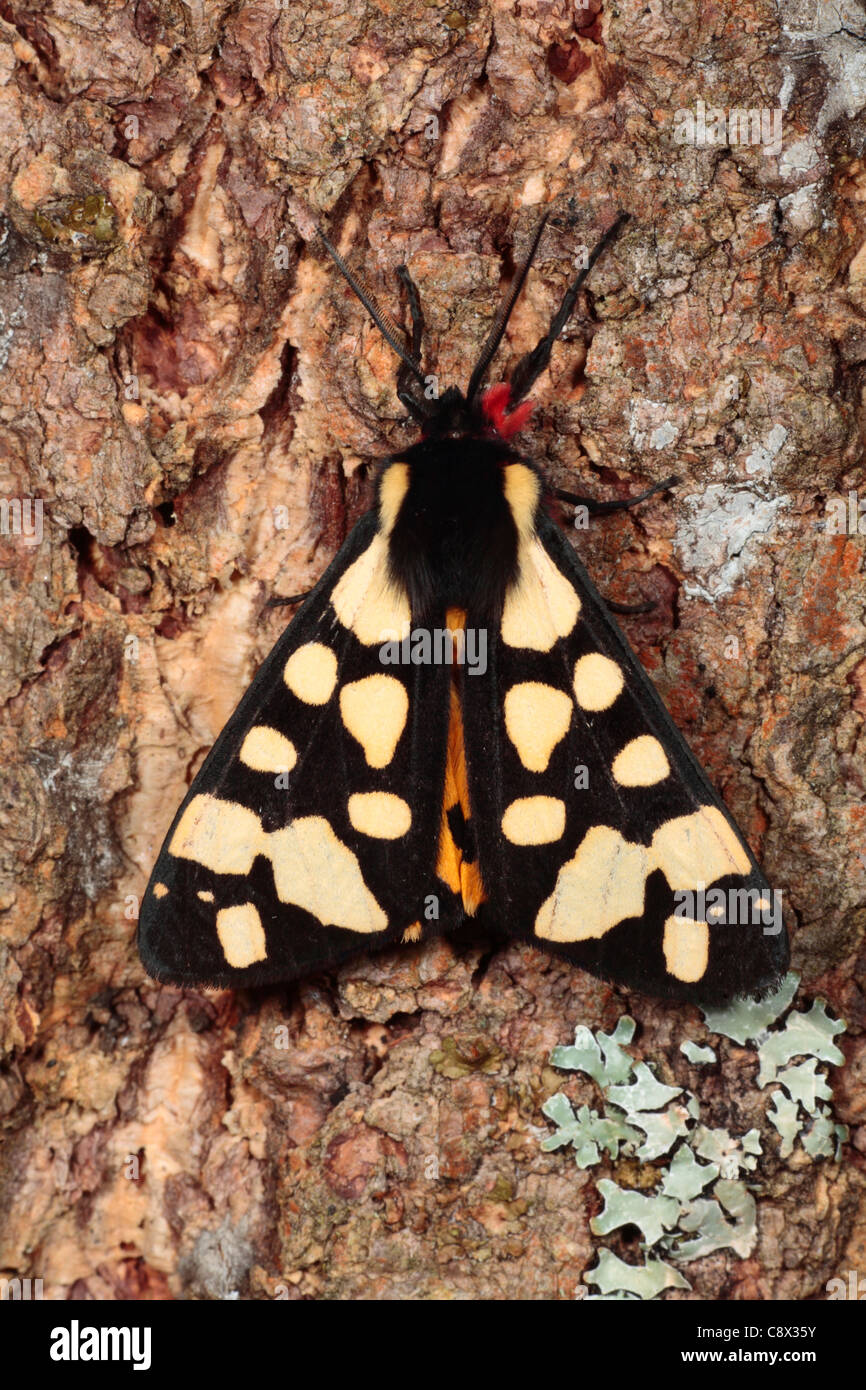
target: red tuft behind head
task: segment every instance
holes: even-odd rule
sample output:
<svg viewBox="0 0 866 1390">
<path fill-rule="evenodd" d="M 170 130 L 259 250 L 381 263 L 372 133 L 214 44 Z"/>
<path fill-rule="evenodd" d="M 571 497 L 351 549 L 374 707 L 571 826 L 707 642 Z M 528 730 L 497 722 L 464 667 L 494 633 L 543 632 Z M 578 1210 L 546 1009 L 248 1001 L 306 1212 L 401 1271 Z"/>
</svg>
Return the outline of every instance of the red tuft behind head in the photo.
<svg viewBox="0 0 866 1390">
<path fill-rule="evenodd" d="M 509 439 L 523 428 L 534 408 L 534 402 L 524 401 L 508 413 L 508 406 L 511 395 L 511 386 L 507 383 L 502 383 L 490 388 L 483 396 L 481 402 L 482 412 L 499 435 L 504 439 Z"/>
</svg>

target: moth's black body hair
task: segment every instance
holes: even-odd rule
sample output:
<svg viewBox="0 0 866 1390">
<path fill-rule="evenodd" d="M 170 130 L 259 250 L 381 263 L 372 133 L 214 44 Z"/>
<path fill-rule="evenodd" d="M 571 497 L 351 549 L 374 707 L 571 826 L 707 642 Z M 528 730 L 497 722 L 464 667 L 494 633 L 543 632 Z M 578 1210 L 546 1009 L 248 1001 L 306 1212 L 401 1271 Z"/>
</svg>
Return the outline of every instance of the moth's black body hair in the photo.
<svg viewBox="0 0 866 1390">
<path fill-rule="evenodd" d="M 502 489 L 502 466 L 518 456 L 499 441 L 463 434 L 444 449 L 438 439 L 423 440 L 400 456 L 410 467 L 410 486 L 390 538 L 389 558 L 392 577 L 408 591 L 414 621 L 419 626 L 440 626 L 449 607 L 464 610 L 468 627 L 492 625 L 500 620 L 506 592 L 517 574 L 518 533 Z"/>
</svg>

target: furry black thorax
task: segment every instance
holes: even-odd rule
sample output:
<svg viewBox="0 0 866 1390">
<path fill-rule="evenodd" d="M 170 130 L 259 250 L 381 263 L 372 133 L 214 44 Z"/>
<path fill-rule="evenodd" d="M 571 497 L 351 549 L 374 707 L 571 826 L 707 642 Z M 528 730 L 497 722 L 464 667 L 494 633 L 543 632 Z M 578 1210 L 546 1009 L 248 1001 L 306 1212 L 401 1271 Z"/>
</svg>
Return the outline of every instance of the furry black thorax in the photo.
<svg viewBox="0 0 866 1390">
<path fill-rule="evenodd" d="M 489 427 L 484 433 L 427 435 L 397 457 L 409 467 L 409 486 L 389 539 L 389 568 L 394 581 L 407 591 L 415 625 L 423 626 L 438 623 L 450 607 L 466 611 L 468 625 L 496 624 L 501 616 L 507 590 L 517 577 L 519 536 L 504 490 L 504 465 L 518 461 L 518 456 L 506 443 L 490 435 Z"/>
</svg>

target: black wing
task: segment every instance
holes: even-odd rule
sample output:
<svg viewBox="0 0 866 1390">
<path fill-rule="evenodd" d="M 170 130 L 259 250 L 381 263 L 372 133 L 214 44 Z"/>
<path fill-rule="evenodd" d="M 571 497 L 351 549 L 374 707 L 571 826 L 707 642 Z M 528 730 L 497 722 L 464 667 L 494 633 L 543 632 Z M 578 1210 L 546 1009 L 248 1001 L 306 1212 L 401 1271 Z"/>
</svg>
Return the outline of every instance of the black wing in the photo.
<svg viewBox="0 0 866 1390">
<path fill-rule="evenodd" d="M 409 615 L 406 599 L 387 581 L 386 544 L 374 511 L 359 522 L 328 570 L 268 656 L 195 779 L 167 835 L 142 904 L 138 946 L 147 971 L 161 981 L 236 987 L 282 981 L 335 964 L 362 949 L 382 948 L 429 915 L 427 894 L 436 894 L 437 930 L 446 929 L 458 903 L 435 878 L 448 734 L 450 673 L 447 668 L 381 664 L 382 637 L 407 630 Z"/>
<path fill-rule="evenodd" d="M 553 950 L 602 977 L 664 997 L 712 1003 L 775 985 L 788 963 L 788 944 L 778 901 L 738 829 L 664 707 L 654 687 L 559 528 L 544 515 L 534 536 L 521 541 L 519 581 L 508 597 L 501 627 L 491 638 L 489 677 L 462 683 L 470 796 L 480 869 L 487 896 L 478 922 Z"/>
</svg>

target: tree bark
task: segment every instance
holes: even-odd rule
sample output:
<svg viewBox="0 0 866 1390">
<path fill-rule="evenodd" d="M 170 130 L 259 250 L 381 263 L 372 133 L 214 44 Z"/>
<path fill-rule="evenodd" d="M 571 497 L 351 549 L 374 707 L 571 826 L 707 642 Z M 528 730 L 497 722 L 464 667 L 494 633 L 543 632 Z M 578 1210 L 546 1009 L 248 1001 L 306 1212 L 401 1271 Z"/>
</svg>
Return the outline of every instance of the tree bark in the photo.
<svg viewBox="0 0 866 1390">
<path fill-rule="evenodd" d="M 851 3 L 843 25 L 806 0 L 709 5 L 621 0 L 295 5 L 147 0 L 85 12 L 69 0 L 0 2 L 0 157 L 6 202 L 0 264 L 2 569 L 3 830 L 0 893 L 1 1273 L 42 1278 L 47 1298 L 572 1298 L 593 1261 L 597 1173 L 540 1148 L 543 1100 L 566 1083 L 547 1058 L 582 1023 L 609 1031 L 625 1008 L 639 1021 L 635 1054 L 700 1094 L 706 1122 L 763 1130 L 758 1248 L 748 1260 L 728 1250 L 690 1266 L 691 1298 L 820 1298 L 830 1276 L 865 1267 L 864 965 L 866 640 L 861 503 L 866 271 L 862 7 Z M 754 1053 L 723 1043 L 720 1077 L 705 1083 L 678 1050 L 701 1016 L 629 996 L 526 947 L 499 950 L 439 941 L 371 958 L 289 989 L 241 993 L 162 989 L 143 975 L 134 944 L 136 910 L 158 847 L 188 783 L 286 620 L 266 600 L 311 587 L 370 500 L 371 463 L 411 438 L 394 392 L 395 360 L 311 237 L 318 219 L 400 320 L 397 266 L 406 261 L 425 299 L 426 360 L 442 385 L 465 382 L 500 295 L 544 207 L 552 220 L 497 366 L 504 374 L 543 332 L 580 255 L 624 206 L 634 222 L 602 261 L 539 386 L 528 447 L 556 486 L 612 497 L 678 473 L 676 496 L 597 523 L 574 539 L 605 595 L 656 607 L 622 623 L 672 712 L 784 896 L 797 970 L 847 1020 L 847 1067 L 833 1073 L 836 1115 L 852 1129 L 841 1163 L 782 1160 L 754 1083 Z M 760 144 L 685 136 L 699 105 L 770 113 Z M 829 526 L 831 499 L 844 499 L 846 528 Z M 572 1081 L 569 1093 L 591 1104 L 592 1087 Z"/>
</svg>

